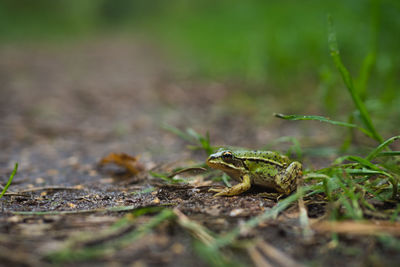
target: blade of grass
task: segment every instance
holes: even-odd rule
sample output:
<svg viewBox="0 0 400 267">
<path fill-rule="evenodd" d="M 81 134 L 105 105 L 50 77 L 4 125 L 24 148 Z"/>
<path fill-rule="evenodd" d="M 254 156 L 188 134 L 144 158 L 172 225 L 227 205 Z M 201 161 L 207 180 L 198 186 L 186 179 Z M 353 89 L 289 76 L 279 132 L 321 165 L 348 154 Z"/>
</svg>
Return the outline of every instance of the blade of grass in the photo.
<svg viewBox="0 0 400 267">
<path fill-rule="evenodd" d="M 202 149 L 209 155 L 215 152 L 215 147 L 211 146 L 210 143 L 210 139 L 208 131 L 205 136 L 203 136 L 195 131 L 195 130 L 191 128 L 187 128 L 185 133 L 177 128 L 174 127 L 169 125 L 163 125 L 162 128 L 170 132 L 191 143 L 197 145 L 192 149 L 197 149 L 201 148 Z"/>
<path fill-rule="evenodd" d="M 354 86 L 352 78 L 349 72 L 342 62 L 339 51 L 338 44 L 336 38 L 336 33 L 333 24 L 332 18 L 329 14 L 328 19 L 328 26 L 329 34 L 328 38 L 330 53 L 335 64 L 340 73 L 345 84 L 347 88 L 356 107 L 360 113 L 361 119 L 364 125 L 372 135 L 373 139 L 381 143 L 383 139 L 376 130 L 372 123 L 370 116 L 363 102 L 357 92 Z"/>
<path fill-rule="evenodd" d="M 363 166 L 368 168 L 372 170 L 378 171 L 382 171 L 381 169 L 374 164 L 372 163 L 368 160 L 361 157 L 349 155 L 345 156 L 344 156 L 337 158 L 334 162 L 334 164 L 339 164 L 346 160 L 356 162 L 362 165 Z"/>
<path fill-rule="evenodd" d="M 331 119 L 322 116 L 308 115 L 287 115 L 276 113 L 272 114 L 278 118 L 295 121 L 296 120 L 314 120 L 331 124 L 339 126 L 343 126 L 346 127 L 359 129 L 361 131 L 366 135 L 372 138 L 374 138 L 373 133 L 364 128 L 358 126 L 358 125 L 345 122 L 331 120 Z"/>
<path fill-rule="evenodd" d="M 358 88 L 359 94 L 361 99 L 365 100 L 366 96 L 367 86 L 367 84 L 372 68 L 375 63 L 376 59 L 376 51 L 369 51 L 364 60 L 360 71 L 358 82 Z"/>
<path fill-rule="evenodd" d="M 394 221 L 399 220 L 398 214 L 400 213 L 400 204 L 397 204 L 397 206 L 392 215 L 390 221 L 392 222 L 396 222 Z"/>
<path fill-rule="evenodd" d="M 15 163 L 15 166 L 13 171 L 10 176 L 8 181 L 4 187 L 0 195 L 0 199 L 1 199 L 8 189 L 11 184 L 12 181 L 14 177 L 17 172 L 18 167 L 18 163 Z"/>
<path fill-rule="evenodd" d="M 146 194 L 150 193 L 156 190 L 156 188 L 152 186 L 147 188 L 146 188 L 142 190 L 136 191 L 131 192 L 131 194 L 135 195 L 139 195 Z"/>
<path fill-rule="evenodd" d="M 192 142 L 193 140 L 193 138 L 188 134 L 175 127 L 168 125 L 163 125 L 162 128 L 178 136 L 184 140 L 189 141 L 187 142 Z"/>
<path fill-rule="evenodd" d="M 203 136 L 198 133 L 193 129 L 192 128 L 188 128 L 187 131 L 188 134 L 193 137 L 196 141 L 200 143 L 202 147 L 206 152 L 209 155 L 213 153 L 215 149 L 210 145 L 210 141 L 209 132 L 207 132 L 205 136 Z"/>
<path fill-rule="evenodd" d="M 356 188 L 351 178 L 347 177 L 346 175 L 342 175 L 338 174 L 338 175 L 334 177 L 337 179 L 337 182 L 343 191 L 343 193 L 339 198 L 339 202 L 344 206 L 346 210 L 348 216 L 349 214 L 352 219 L 362 219 L 363 217 L 363 213 L 359 205 L 359 194 L 354 192 Z"/>
<path fill-rule="evenodd" d="M 345 213 L 344 215 L 352 219 L 358 220 L 356 219 L 362 219 L 362 216 L 359 216 L 359 215 L 354 209 L 350 201 L 346 197 L 342 196 L 341 196 L 338 201 L 344 207 Z"/>
<path fill-rule="evenodd" d="M 336 125 L 354 128 L 357 128 L 358 126 L 354 124 L 344 122 L 336 121 L 330 119 L 322 116 L 310 115 L 286 115 L 278 113 L 273 113 L 274 116 L 278 118 L 289 120 L 316 120 L 321 122 L 325 122 Z"/>
<path fill-rule="evenodd" d="M 378 174 L 383 175 L 388 177 L 392 177 L 393 176 L 383 171 L 379 171 L 366 169 L 354 169 L 346 168 L 344 169 L 340 169 L 347 173 L 355 175 L 376 175 Z"/>
<path fill-rule="evenodd" d="M 347 132 L 346 136 L 343 142 L 341 147 L 341 151 L 347 151 L 350 147 L 353 141 L 354 137 L 354 129 L 350 128 L 349 128 Z M 352 124 L 354 121 L 354 116 L 355 115 L 351 114 L 348 116 L 348 120 L 347 122 Z"/>
<path fill-rule="evenodd" d="M 366 56 L 363 62 L 358 79 L 358 91 L 361 99 L 365 100 L 367 92 L 367 84 L 373 67 L 376 61 L 378 35 L 380 23 L 380 0 L 372 0 L 370 6 L 371 18 L 370 25 L 371 37 L 369 47 L 369 51 Z"/>
<path fill-rule="evenodd" d="M 400 151 L 388 151 L 384 152 L 377 153 L 379 154 L 375 156 L 377 157 L 387 157 L 398 156 L 400 155 Z"/>
<path fill-rule="evenodd" d="M 224 184 L 228 187 L 232 187 L 231 183 L 229 181 L 230 177 L 226 174 L 224 173 L 222 176 L 222 180 Z"/>
<path fill-rule="evenodd" d="M 366 158 L 367 160 L 371 160 L 378 156 L 380 152 L 384 149 L 389 145 L 395 141 L 399 139 L 400 139 L 400 135 L 396 136 L 394 136 L 384 141 L 382 141 L 380 145 L 370 152 Z"/>
<path fill-rule="evenodd" d="M 162 173 L 152 172 L 154 171 L 149 171 L 149 174 L 154 177 L 157 178 L 161 179 L 168 183 L 186 183 L 186 181 L 182 179 L 178 179 L 176 178 L 170 177 L 170 175 Z"/>
<path fill-rule="evenodd" d="M 200 258 L 210 266 L 217 267 L 242 267 L 247 266 L 239 262 L 228 258 L 218 249 L 208 246 L 205 244 L 199 241 L 195 240 L 193 244 L 193 248 L 194 250 Z"/>
<path fill-rule="evenodd" d="M 323 181 L 323 185 L 328 201 L 332 202 L 334 199 L 332 195 L 332 193 L 334 189 L 334 188 L 333 184 L 332 179 L 324 179 Z"/>
</svg>

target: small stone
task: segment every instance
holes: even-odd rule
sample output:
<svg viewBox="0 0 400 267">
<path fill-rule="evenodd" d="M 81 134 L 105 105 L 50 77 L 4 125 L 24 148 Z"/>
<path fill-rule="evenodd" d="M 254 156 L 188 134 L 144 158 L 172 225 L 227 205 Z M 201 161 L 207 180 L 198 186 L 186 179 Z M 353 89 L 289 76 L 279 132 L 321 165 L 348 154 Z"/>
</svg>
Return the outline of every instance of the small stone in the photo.
<svg viewBox="0 0 400 267">
<path fill-rule="evenodd" d="M 244 210 L 240 208 L 239 209 L 235 209 L 230 212 L 230 216 L 233 217 L 235 217 L 243 213 Z"/>
</svg>

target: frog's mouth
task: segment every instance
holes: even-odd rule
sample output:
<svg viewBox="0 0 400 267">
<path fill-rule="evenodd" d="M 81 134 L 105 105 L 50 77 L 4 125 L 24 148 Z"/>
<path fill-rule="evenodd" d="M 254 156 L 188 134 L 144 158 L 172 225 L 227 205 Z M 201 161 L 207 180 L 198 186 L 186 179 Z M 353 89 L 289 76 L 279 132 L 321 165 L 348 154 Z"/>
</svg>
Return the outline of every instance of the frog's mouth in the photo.
<svg viewBox="0 0 400 267">
<path fill-rule="evenodd" d="M 232 164 L 231 164 L 224 162 L 223 163 L 219 161 L 214 161 L 214 158 L 209 158 L 208 160 L 207 158 L 206 164 L 210 167 L 214 169 L 216 169 L 224 171 L 228 173 L 231 173 L 237 171 L 237 167 Z"/>
</svg>

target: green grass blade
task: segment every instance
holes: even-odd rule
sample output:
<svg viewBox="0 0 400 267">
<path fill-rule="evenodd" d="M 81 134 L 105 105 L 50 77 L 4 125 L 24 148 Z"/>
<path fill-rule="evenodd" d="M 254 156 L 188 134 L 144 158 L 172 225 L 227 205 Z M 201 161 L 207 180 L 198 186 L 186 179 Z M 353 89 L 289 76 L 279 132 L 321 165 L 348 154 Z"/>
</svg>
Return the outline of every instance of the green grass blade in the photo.
<svg viewBox="0 0 400 267">
<path fill-rule="evenodd" d="M 163 129 L 168 131 L 189 142 L 191 142 L 193 141 L 193 137 L 177 128 L 169 125 L 163 125 L 162 127 Z"/>
<path fill-rule="evenodd" d="M 395 222 L 395 221 L 400 219 L 398 216 L 398 215 L 400 212 L 400 204 L 397 204 L 397 206 L 392 215 L 390 220 L 391 222 Z"/>
<path fill-rule="evenodd" d="M 387 157 L 398 156 L 400 155 L 400 151 L 386 151 L 384 152 L 377 153 L 379 154 L 375 156 L 377 157 Z"/>
<path fill-rule="evenodd" d="M 396 136 L 394 136 L 390 138 L 383 142 L 383 140 L 380 145 L 370 152 L 369 154 L 366 158 L 367 160 L 371 160 L 378 156 L 383 149 L 384 149 L 393 142 L 399 139 L 400 139 L 400 135 Z"/>
<path fill-rule="evenodd" d="M 378 36 L 380 25 L 380 0 L 371 0 L 370 10 L 371 14 L 370 29 L 371 35 L 369 47 L 369 51 L 364 59 L 357 82 L 357 86 L 359 94 L 361 99 L 365 100 L 367 93 L 367 86 L 370 75 L 374 66 L 376 62 L 377 52 L 377 45 L 379 36 Z"/>
<path fill-rule="evenodd" d="M 186 132 L 184 132 L 179 129 L 169 125 L 163 125 L 162 128 L 176 135 L 184 140 L 196 145 L 193 149 L 197 149 L 202 148 L 208 155 L 213 154 L 216 148 L 212 146 L 211 147 L 209 133 L 207 132 L 205 136 L 203 136 L 195 131 L 194 129 L 190 128 L 186 129 Z"/>
<path fill-rule="evenodd" d="M 330 124 L 348 127 L 353 128 L 357 128 L 358 126 L 354 124 L 344 122 L 336 121 L 330 119 L 326 117 L 321 116 L 309 115 L 287 115 L 276 113 L 273 114 L 273 115 L 278 118 L 289 120 L 314 120 L 322 122 L 330 123 Z"/>
<path fill-rule="evenodd" d="M 169 175 L 162 173 L 160 173 L 149 171 L 149 174 L 154 177 L 157 178 L 161 179 L 168 183 L 173 183 L 186 182 L 186 181 L 182 179 L 178 179 L 171 177 L 169 177 Z"/>
<path fill-rule="evenodd" d="M 351 128 L 349 128 L 347 132 L 346 136 L 342 144 L 341 149 L 343 151 L 347 151 L 350 147 L 353 141 L 354 135 L 353 129 Z M 348 117 L 348 123 L 353 123 L 354 121 L 354 115 L 352 114 L 351 113 Z"/>
<path fill-rule="evenodd" d="M 376 52 L 374 51 L 370 51 L 365 58 L 363 62 L 363 64 L 361 68 L 359 77 L 357 85 L 358 85 L 359 94 L 361 99 L 365 99 L 367 92 L 366 94 L 367 89 L 367 85 L 370 74 L 376 60 Z"/>
<path fill-rule="evenodd" d="M 229 181 L 230 177 L 226 174 L 224 173 L 222 176 L 222 180 L 224 184 L 228 187 L 231 187 L 232 186 L 230 182 Z"/>
<path fill-rule="evenodd" d="M 363 217 L 363 213 L 359 205 L 360 194 L 358 193 L 354 193 L 356 188 L 352 179 L 346 176 L 337 175 L 337 179 L 338 185 L 342 188 L 343 192 L 339 198 L 339 202 L 341 202 L 345 208 L 346 209 L 346 213 L 348 213 L 352 219 L 362 219 Z"/>
<path fill-rule="evenodd" d="M 355 162 L 359 163 L 364 166 L 372 170 L 379 171 L 381 171 L 381 169 L 374 164 L 372 163 L 368 160 L 361 157 L 355 156 L 344 156 L 337 158 L 334 162 L 334 164 L 339 164 L 346 160 Z"/>
<path fill-rule="evenodd" d="M 339 126 L 342 126 L 352 128 L 356 128 L 358 129 L 368 136 L 374 139 L 373 134 L 373 133 L 368 130 L 358 126 L 358 125 L 350 123 L 338 121 L 335 121 L 323 116 L 309 115 L 287 115 L 276 113 L 272 114 L 278 118 L 295 121 L 296 120 L 314 120 L 331 124 Z"/>
<path fill-rule="evenodd" d="M 223 255 L 219 249 L 208 246 L 205 244 L 199 241 L 195 241 L 193 245 L 194 250 L 201 259 L 209 264 L 209 266 L 220 267 L 233 267 L 246 266 L 238 262 L 231 259 L 229 259 Z"/>
<path fill-rule="evenodd" d="M 11 174 L 7 183 L 3 189 L 0 195 L 0 197 L 1 199 L 6 192 L 11 184 L 12 181 L 14 177 L 17 172 L 18 167 L 18 163 L 15 163 L 15 166 L 13 172 Z"/>
<path fill-rule="evenodd" d="M 352 78 L 349 72 L 343 64 L 340 55 L 336 38 L 336 33 L 333 26 L 333 22 L 331 16 L 328 16 L 329 35 L 328 38 L 330 53 L 335 64 L 340 73 L 345 84 L 352 98 L 353 102 L 360 113 L 361 119 L 364 125 L 372 135 L 375 140 L 379 142 L 383 142 L 383 139 L 376 130 L 372 123 L 370 116 L 363 102 L 359 96 L 354 86 Z"/>
<path fill-rule="evenodd" d="M 392 177 L 391 175 L 383 171 L 372 170 L 366 169 L 351 169 L 347 168 L 343 169 L 340 170 L 345 171 L 345 172 L 354 175 L 383 175 L 388 177 Z"/>
<path fill-rule="evenodd" d="M 192 137 L 195 141 L 196 142 L 200 144 L 202 149 L 209 155 L 213 153 L 214 153 L 215 149 L 210 144 L 210 140 L 208 131 L 205 136 L 203 136 L 195 131 L 194 129 L 190 128 L 189 128 L 186 130 L 188 135 Z"/>
</svg>

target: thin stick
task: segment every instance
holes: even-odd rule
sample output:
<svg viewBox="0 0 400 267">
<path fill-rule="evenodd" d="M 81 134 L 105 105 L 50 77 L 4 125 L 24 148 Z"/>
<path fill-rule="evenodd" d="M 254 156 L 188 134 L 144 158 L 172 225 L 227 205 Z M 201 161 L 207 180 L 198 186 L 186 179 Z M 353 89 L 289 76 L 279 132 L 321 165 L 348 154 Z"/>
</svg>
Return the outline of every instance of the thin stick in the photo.
<svg viewBox="0 0 400 267">
<path fill-rule="evenodd" d="M 48 191 L 65 190 L 87 190 L 81 186 L 75 186 L 71 187 L 65 186 L 44 186 L 42 187 L 35 187 L 22 190 L 17 193 L 25 193 L 39 191 Z"/>
<path fill-rule="evenodd" d="M 270 258 L 281 266 L 286 267 L 303 267 L 305 266 L 294 261 L 290 256 L 273 246 L 263 240 L 260 240 L 257 244 L 257 246 L 266 256 Z"/>
<path fill-rule="evenodd" d="M 274 265 L 270 262 L 257 250 L 255 246 L 253 246 L 247 249 L 247 251 L 256 267 L 273 267 Z"/>
</svg>

